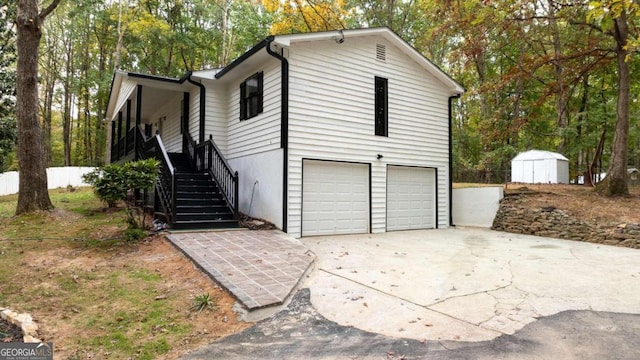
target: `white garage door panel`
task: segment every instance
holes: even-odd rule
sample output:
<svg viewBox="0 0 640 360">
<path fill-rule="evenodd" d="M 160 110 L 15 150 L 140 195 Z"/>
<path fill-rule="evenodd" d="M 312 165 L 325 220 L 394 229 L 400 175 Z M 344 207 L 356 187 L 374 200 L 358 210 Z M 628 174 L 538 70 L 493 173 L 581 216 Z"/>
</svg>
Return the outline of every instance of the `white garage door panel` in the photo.
<svg viewBox="0 0 640 360">
<path fill-rule="evenodd" d="M 435 198 L 435 169 L 394 166 L 389 166 L 387 180 L 387 231 L 400 230 L 435 228 L 435 213 L 436 209 Z"/>
<path fill-rule="evenodd" d="M 368 164 L 359 164 L 305 160 L 303 164 L 303 197 L 302 236 L 338 234 L 369 233 L 369 181 Z"/>
</svg>

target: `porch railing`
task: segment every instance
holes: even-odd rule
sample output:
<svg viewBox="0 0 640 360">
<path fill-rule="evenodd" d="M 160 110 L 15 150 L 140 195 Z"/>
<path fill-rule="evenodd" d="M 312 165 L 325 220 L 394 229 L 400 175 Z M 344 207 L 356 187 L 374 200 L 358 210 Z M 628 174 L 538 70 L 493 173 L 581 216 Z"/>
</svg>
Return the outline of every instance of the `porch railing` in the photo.
<svg viewBox="0 0 640 360">
<path fill-rule="evenodd" d="M 239 192 L 238 171 L 234 172 L 211 137 L 206 141 L 197 145 L 188 132 L 184 132 L 183 153 L 188 155 L 193 167 L 198 171 L 207 172 L 216 183 L 237 220 L 239 214 L 238 210 L 239 200 Z"/>
<path fill-rule="evenodd" d="M 134 151 L 134 139 L 137 135 L 136 134 L 136 126 L 126 131 L 126 133 L 122 137 L 115 140 L 111 147 L 111 161 L 114 162 L 120 160 Z"/>
</svg>

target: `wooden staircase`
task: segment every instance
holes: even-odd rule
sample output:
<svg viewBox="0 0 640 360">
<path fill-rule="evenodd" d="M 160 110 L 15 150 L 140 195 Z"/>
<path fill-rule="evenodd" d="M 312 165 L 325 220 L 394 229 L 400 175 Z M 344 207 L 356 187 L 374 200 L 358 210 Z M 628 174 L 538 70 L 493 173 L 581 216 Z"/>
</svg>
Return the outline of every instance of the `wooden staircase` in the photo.
<svg viewBox="0 0 640 360">
<path fill-rule="evenodd" d="M 170 227 L 175 230 L 196 229 L 235 228 L 240 225 L 220 190 L 208 173 L 198 172 L 193 169 L 187 156 L 181 153 L 169 153 L 168 156 L 176 171 L 175 196 L 175 209 L 174 220 Z"/>
</svg>

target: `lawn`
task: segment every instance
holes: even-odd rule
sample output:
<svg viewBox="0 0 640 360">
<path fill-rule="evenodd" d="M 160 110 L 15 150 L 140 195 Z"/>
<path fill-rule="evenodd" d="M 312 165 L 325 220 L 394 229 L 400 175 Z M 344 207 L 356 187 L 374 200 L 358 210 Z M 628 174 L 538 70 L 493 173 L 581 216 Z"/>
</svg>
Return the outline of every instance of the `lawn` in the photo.
<svg viewBox="0 0 640 360">
<path fill-rule="evenodd" d="M 246 328 L 249 324 L 240 321 L 232 310 L 234 299 L 211 281 L 160 235 L 156 235 L 136 244 L 124 242 L 125 216 L 123 209 L 106 210 L 89 189 L 54 189 L 50 194 L 56 210 L 20 216 L 13 216 L 17 200 L 15 195 L 0 197 L 0 302 L 0 306 L 31 314 L 40 327 L 39 336 L 47 342 L 54 342 L 55 358 L 83 359 L 88 358 L 135 359 L 176 358 L 187 351 Z M 208 293 L 216 307 L 199 312 L 193 309 L 194 299 Z"/>
</svg>

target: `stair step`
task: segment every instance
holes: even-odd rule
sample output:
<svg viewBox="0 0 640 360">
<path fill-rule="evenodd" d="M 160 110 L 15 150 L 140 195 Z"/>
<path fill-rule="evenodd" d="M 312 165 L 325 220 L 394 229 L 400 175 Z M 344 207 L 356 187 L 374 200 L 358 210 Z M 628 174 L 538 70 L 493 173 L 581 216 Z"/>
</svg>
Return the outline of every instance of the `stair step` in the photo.
<svg viewBox="0 0 640 360">
<path fill-rule="evenodd" d="M 240 226 L 237 220 L 220 220 L 218 221 L 177 221 L 172 225 L 172 229 L 177 230 L 188 230 L 205 229 L 209 229 L 218 228 L 216 229 L 225 228 L 236 228 Z"/>
<path fill-rule="evenodd" d="M 204 221 L 227 220 L 232 220 L 234 217 L 231 212 L 209 213 L 188 213 L 178 212 L 175 217 L 176 221 Z"/>
<path fill-rule="evenodd" d="M 179 202 L 198 201 L 209 202 L 213 204 L 218 201 L 224 201 L 222 196 L 220 193 L 212 192 L 176 192 L 176 200 Z"/>
<path fill-rule="evenodd" d="M 178 214 L 187 213 L 228 213 L 229 211 L 228 207 L 224 204 L 215 205 L 207 204 L 196 205 L 192 204 L 184 204 L 176 203 L 176 210 Z"/>
<path fill-rule="evenodd" d="M 218 193 L 217 189 L 215 186 L 209 185 L 187 184 L 180 184 L 176 187 L 178 187 L 177 192 L 191 192 L 189 193 L 197 192 L 201 192 L 205 193 L 207 192 L 214 193 Z"/>
<path fill-rule="evenodd" d="M 174 222 L 171 226 L 175 230 L 186 229 L 233 228 L 240 226 L 216 184 L 211 178 L 209 172 L 198 172 L 193 169 L 187 155 L 180 153 L 169 153 L 169 158 L 176 170 L 175 179 L 176 214 L 173 218 Z"/>
<path fill-rule="evenodd" d="M 227 208 L 227 202 L 220 198 L 201 199 L 194 199 L 176 198 L 176 205 L 178 208 L 185 207 L 212 207 L 210 206 L 216 207 L 221 206 Z"/>
</svg>

